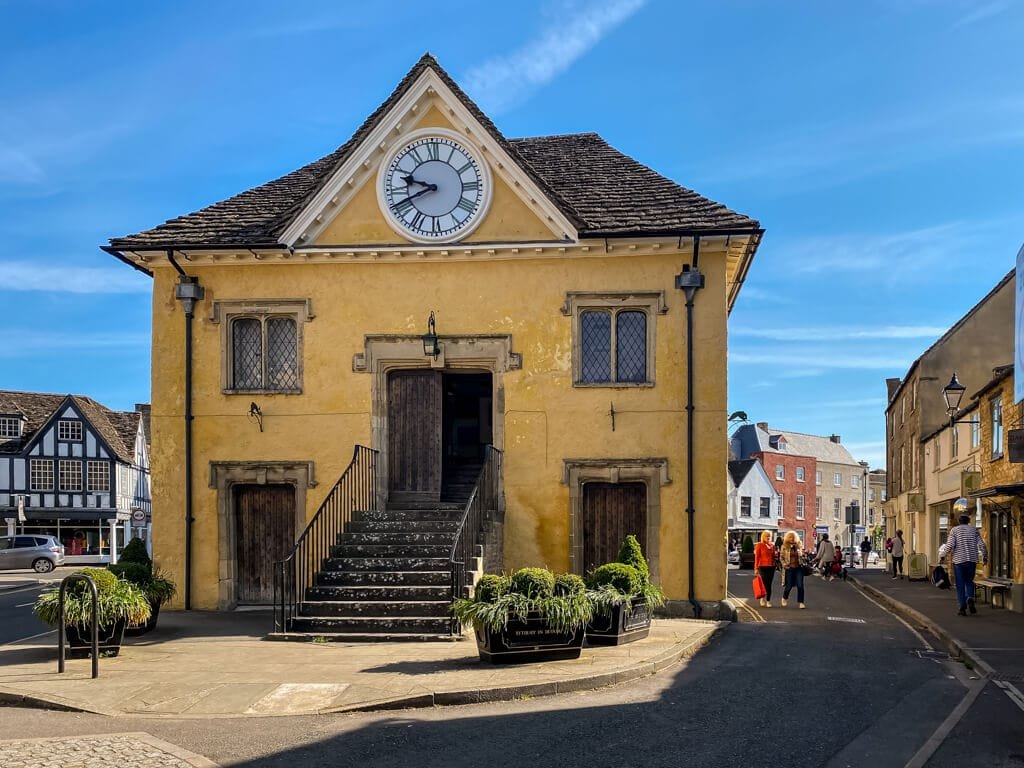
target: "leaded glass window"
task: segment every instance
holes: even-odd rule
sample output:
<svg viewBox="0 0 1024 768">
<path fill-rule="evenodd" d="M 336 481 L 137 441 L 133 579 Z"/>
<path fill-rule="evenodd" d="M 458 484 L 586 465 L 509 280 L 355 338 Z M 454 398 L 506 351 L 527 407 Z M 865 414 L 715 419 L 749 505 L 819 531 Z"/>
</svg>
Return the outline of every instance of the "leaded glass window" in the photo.
<svg viewBox="0 0 1024 768">
<path fill-rule="evenodd" d="M 640 310 L 595 310 L 584 310 L 580 316 L 580 364 L 579 383 L 589 384 L 644 383 L 648 382 L 648 341 L 647 312 Z"/>
<path fill-rule="evenodd" d="M 231 390 L 297 391 L 300 387 L 296 322 L 294 317 L 270 316 L 266 317 L 245 317 L 233 319 L 231 328 L 232 358 L 232 373 Z"/>
<path fill-rule="evenodd" d="M 61 491 L 71 491 L 80 492 L 82 489 L 82 462 L 79 460 L 62 460 L 59 461 L 59 486 Z"/>
<path fill-rule="evenodd" d="M 105 461 L 87 461 L 87 490 L 91 492 L 110 492 L 110 463 Z"/>
<path fill-rule="evenodd" d="M 53 490 L 54 484 L 54 464 L 53 460 L 47 459 L 30 459 L 30 488 L 34 491 L 49 491 Z"/>
</svg>

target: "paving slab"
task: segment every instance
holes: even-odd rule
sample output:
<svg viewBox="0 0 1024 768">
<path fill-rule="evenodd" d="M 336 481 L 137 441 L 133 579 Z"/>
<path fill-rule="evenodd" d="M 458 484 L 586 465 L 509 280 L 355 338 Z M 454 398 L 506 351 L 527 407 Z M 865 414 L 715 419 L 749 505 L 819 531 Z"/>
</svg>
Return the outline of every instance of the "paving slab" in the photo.
<svg viewBox="0 0 1024 768">
<path fill-rule="evenodd" d="M 122 768 L 217 768 L 216 764 L 203 757 L 142 732 L 52 738 L 7 740 L 0 742 L 0 764 L 6 768 L 38 768 L 42 766 L 75 766 L 79 768 L 108 768 L 113 765 Z"/>
<path fill-rule="evenodd" d="M 492 701 L 591 689 L 645 677 L 696 653 L 729 623 L 681 619 L 655 619 L 649 637 L 622 647 L 585 647 L 579 660 L 494 666 L 480 661 L 472 635 L 450 643 L 328 643 L 268 642 L 261 639 L 270 623 L 268 614 L 166 613 L 156 631 L 140 638 L 127 638 L 119 656 L 100 660 L 100 678 L 90 679 L 90 660 L 68 660 L 65 674 L 58 674 L 54 635 L 0 647 L 0 702 L 56 707 L 104 714 L 189 718 L 292 715 Z"/>
</svg>

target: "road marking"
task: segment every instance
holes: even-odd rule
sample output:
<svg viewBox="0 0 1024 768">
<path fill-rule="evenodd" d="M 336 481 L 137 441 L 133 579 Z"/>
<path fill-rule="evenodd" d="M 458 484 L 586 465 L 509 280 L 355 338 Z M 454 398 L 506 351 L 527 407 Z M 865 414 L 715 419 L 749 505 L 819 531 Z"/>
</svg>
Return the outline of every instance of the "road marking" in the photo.
<svg viewBox="0 0 1024 768">
<path fill-rule="evenodd" d="M 6 642 L 0 645 L 12 645 L 17 643 L 26 641 L 45 636 L 56 632 L 56 628 L 52 630 L 50 630 L 30 636 Z"/>
<path fill-rule="evenodd" d="M 1008 682 L 997 680 L 993 680 L 994 683 L 1003 690 L 1010 699 L 1012 701 L 1024 712 L 1024 694 L 1012 684 Z"/>
<path fill-rule="evenodd" d="M 922 644 L 926 650 L 930 651 L 934 650 L 933 646 L 925 639 L 923 635 L 919 632 L 910 624 L 900 616 L 879 603 L 862 589 L 857 589 L 858 593 L 881 610 L 894 618 L 904 625 L 918 640 Z"/>
<path fill-rule="evenodd" d="M 826 620 L 830 621 L 851 623 L 864 624 L 867 622 L 863 619 L 858 618 L 836 617 L 832 616 L 828 616 Z"/>
<path fill-rule="evenodd" d="M 755 623 L 765 623 L 768 621 L 753 608 L 745 602 L 745 599 L 739 597 L 733 593 L 727 591 L 727 597 L 731 598 L 733 606 L 737 609 L 741 609 L 745 611 L 754 619 Z"/>
<path fill-rule="evenodd" d="M 30 603 L 17 604 L 13 607 L 19 608 L 22 607 L 26 607 L 35 605 L 35 602 L 28 602 Z"/>
<path fill-rule="evenodd" d="M 986 686 L 987 682 L 984 677 L 973 685 L 962 700 L 904 767 L 905 768 L 922 768 L 941 745 L 944 740 L 963 717 L 973 704 L 977 697 Z"/>
</svg>

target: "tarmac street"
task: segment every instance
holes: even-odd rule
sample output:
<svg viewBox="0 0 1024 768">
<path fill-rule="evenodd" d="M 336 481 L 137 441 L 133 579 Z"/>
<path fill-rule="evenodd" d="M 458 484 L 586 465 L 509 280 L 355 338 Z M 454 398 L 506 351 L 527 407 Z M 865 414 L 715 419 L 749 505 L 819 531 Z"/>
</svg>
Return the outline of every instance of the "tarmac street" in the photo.
<svg viewBox="0 0 1024 768">
<path fill-rule="evenodd" d="M 750 598 L 750 572 L 732 571 L 729 584 L 741 619 L 725 628 L 682 620 L 657 622 L 653 638 L 624 648 L 587 650 L 579 665 L 530 665 L 508 668 L 485 667 L 476 661 L 473 643 L 392 645 L 374 650 L 340 646 L 259 642 L 263 615 L 175 615 L 148 640 L 141 638 L 123 651 L 126 674 L 118 672 L 117 659 L 102 660 L 100 680 L 55 680 L 53 659 L 37 662 L 32 642 L 0 649 L 0 689 L 35 686 L 37 695 L 88 696 L 91 683 L 114 685 L 122 701 L 148 701 L 155 708 L 111 716 L 9 706 L 0 717 L 0 763 L 41 748 L 39 742 L 11 740 L 76 736 L 97 750 L 111 748 L 103 734 L 117 734 L 116 747 L 128 751 L 140 732 L 181 753 L 182 765 L 281 766 L 509 766 L 714 766 L 750 764 L 750 756 L 766 750 L 785 755 L 785 766 L 1019 766 L 1024 711 L 974 663 L 969 666 L 946 657 L 951 637 L 935 624 L 886 611 L 885 587 L 903 588 L 907 600 L 933 600 L 929 585 L 892 582 L 879 570 L 875 595 L 864 596 L 853 583 L 807 580 L 807 610 L 795 606 L 762 608 Z M 340 688 L 297 688 L 305 697 L 353 696 L 368 678 L 387 678 L 412 690 L 454 691 L 467 674 L 482 681 L 478 704 L 268 717 L 252 704 L 250 688 L 198 696 L 212 674 L 240 675 L 263 678 L 272 694 L 256 699 L 272 710 L 276 701 L 296 701 L 286 684 L 330 683 Z M 186 671 L 192 659 L 208 680 L 183 674 L 161 699 L 153 682 L 164 654 Z M 1021 616 L 982 607 L 974 631 L 985 632 L 984 620 L 1005 622 L 1010 633 Z M 643 672 L 615 685 L 598 685 L 613 679 L 594 674 L 598 665 L 625 670 L 632 664 Z M 380 656 L 342 688 L 360 653 Z M 244 717 L 214 710 L 228 701 L 247 703 Z M 667 661 L 686 638 L 700 642 L 674 662 Z M 564 675 L 565 686 L 538 685 L 541 676 Z M 166 712 L 169 701 L 191 697 L 197 704 Z M 642 664 L 659 654 L 666 666 L 656 674 Z M 15 681 L 4 656 L 12 651 L 22 680 Z M 25 674 L 25 667 L 39 663 L 47 669 Z M 430 704 L 426 697 L 403 704 Z M 403 706 L 397 699 L 379 706 Z M 334 666 L 334 679 L 323 677 Z"/>
</svg>

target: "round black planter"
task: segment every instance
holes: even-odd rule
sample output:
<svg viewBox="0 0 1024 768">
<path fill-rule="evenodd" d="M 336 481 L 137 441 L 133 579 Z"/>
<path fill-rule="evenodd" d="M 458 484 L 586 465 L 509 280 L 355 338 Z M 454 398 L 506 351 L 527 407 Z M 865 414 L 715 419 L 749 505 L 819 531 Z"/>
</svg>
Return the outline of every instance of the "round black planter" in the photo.
<svg viewBox="0 0 1024 768">
<path fill-rule="evenodd" d="M 565 632 L 552 629 L 545 620 L 538 617 L 531 617 L 524 621 L 510 621 L 505 629 L 496 632 L 486 628 L 475 629 L 479 656 L 482 661 L 493 663 L 515 663 L 575 659 L 580 656 L 584 639 L 585 629 L 582 625 L 573 631 Z"/>
<path fill-rule="evenodd" d="M 651 610 L 644 596 L 632 597 L 627 607 L 625 603 L 612 607 L 610 614 L 596 615 L 586 627 L 586 640 L 589 645 L 619 645 L 635 641 L 648 636 L 651 624 Z"/>
<path fill-rule="evenodd" d="M 69 625 L 65 627 L 67 648 L 65 657 L 72 659 L 90 657 L 91 651 L 90 628 L 83 629 L 76 626 Z M 118 656 L 125 631 L 126 623 L 123 619 L 111 625 L 99 627 L 99 654 L 105 656 Z"/>
</svg>

